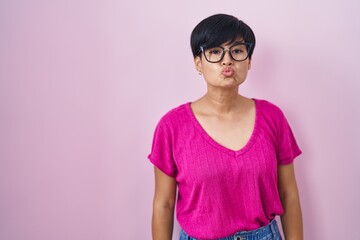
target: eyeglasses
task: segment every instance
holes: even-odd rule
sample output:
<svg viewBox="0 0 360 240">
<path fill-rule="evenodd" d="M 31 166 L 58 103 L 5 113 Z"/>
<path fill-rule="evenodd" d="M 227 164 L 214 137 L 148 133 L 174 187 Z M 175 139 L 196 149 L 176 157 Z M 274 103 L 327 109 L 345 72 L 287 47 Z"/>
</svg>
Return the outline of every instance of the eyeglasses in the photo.
<svg viewBox="0 0 360 240">
<path fill-rule="evenodd" d="M 204 55 L 206 60 L 211 63 L 215 63 L 219 62 L 224 58 L 226 50 L 227 51 L 228 51 L 231 57 L 234 61 L 243 61 L 247 59 L 249 55 L 249 52 L 252 46 L 252 43 L 238 43 L 234 45 L 227 49 L 224 48 L 220 46 L 219 47 L 207 48 L 209 49 L 202 47 L 204 46 L 200 46 L 200 48 Z"/>
</svg>

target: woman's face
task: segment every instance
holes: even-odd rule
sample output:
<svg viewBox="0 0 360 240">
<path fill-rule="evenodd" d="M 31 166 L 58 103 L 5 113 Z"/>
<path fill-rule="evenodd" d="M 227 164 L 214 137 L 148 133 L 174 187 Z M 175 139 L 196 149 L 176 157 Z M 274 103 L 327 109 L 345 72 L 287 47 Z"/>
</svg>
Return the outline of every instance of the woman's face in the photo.
<svg viewBox="0 0 360 240">
<path fill-rule="evenodd" d="M 229 51 L 226 51 L 224 56 L 221 61 L 216 63 L 212 63 L 208 62 L 202 53 L 201 57 L 197 56 L 194 60 L 197 71 L 203 74 L 204 78 L 208 85 L 215 87 L 229 88 L 236 87 L 243 83 L 246 79 L 247 73 L 251 66 L 251 59 L 247 58 L 246 60 L 242 61 L 236 61 L 231 58 Z M 228 49 L 237 43 L 230 44 L 226 43 L 221 45 L 224 49 Z"/>
</svg>

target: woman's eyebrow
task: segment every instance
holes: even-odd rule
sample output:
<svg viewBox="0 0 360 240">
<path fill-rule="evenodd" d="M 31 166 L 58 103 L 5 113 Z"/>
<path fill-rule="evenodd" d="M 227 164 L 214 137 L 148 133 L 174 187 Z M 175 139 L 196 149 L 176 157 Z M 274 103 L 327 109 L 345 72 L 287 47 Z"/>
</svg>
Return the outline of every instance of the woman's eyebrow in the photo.
<svg viewBox="0 0 360 240">
<path fill-rule="evenodd" d="M 245 43 L 245 41 L 243 40 L 238 40 L 240 41 L 236 41 L 231 44 L 233 45 L 241 43 Z"/>
<path fill-rule="evenodd" d="M 237 44 L 241 44 L 246 42 L 243 40 L 238 40 L 236 41 L 235 41 L 229 44 L 223 45 L 222 44 L 223 47 L 228 46 L 230 47 L 236 45 Z"/>
</svg>

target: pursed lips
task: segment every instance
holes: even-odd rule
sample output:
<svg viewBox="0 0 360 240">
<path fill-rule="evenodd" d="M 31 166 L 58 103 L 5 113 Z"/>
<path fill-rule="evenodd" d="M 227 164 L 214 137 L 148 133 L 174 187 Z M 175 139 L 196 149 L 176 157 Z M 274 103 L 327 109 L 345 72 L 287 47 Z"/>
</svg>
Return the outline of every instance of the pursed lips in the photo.
<svg viewBox="0 0 360 240">
<path fill-rule="evenodd" d="M 225 67 L 224 69 L 223 67 L 222 73 L 224 76 L 229 77 L 233 75 L 234 73 L 234 69 L 230 67 Z"/>
</svg>

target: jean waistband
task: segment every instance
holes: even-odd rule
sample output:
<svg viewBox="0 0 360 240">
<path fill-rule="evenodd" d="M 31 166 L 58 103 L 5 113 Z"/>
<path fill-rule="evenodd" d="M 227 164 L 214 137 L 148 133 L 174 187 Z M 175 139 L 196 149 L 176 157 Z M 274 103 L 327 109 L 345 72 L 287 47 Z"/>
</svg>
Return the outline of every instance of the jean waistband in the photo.
<svg viewBox="0 0 360 240">
<path fill-rule="evenodd" d="M 277 239 L 281 240 L 281 236 L 275 219 L 274 219 L 267 225 L 253 230 L 247 231 L 240 231 L 236 233 L 233 235 L 223 238 L 217 239 L 220 240 L 252 240 L 273 239 Z M 189 236 L 182 230 L 181 234 L 184 236 L 180 239 L 193 240 L 202 240 L 200 239 L 193 238 Z"/>
</svg>

